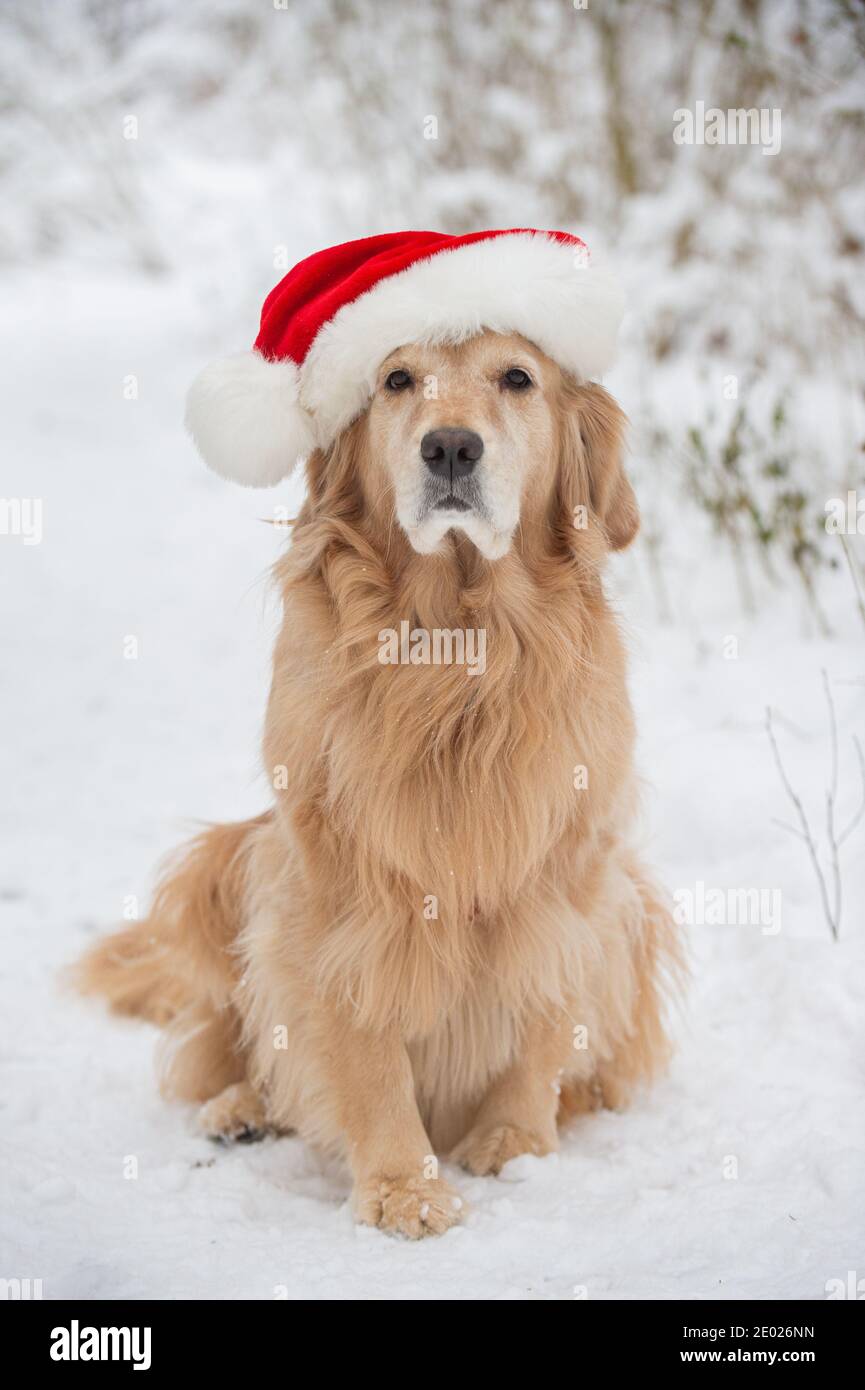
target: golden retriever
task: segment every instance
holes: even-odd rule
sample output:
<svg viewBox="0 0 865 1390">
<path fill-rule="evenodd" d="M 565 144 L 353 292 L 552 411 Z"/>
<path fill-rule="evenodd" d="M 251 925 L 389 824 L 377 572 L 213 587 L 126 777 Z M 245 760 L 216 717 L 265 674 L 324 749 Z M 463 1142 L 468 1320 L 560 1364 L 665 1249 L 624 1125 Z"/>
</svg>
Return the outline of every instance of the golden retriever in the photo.
<svg viewBox="0 0 865 1390">
<path fill-rule="evenodd" d="M 78 968 L 82 988 L 105 995 L 117 1011 L 153 1019 L 167 1030 L 161 1075 L 167 1095 L 201 1103 L 205 1132 L 225 1138 L 288 1130 L 344 1155 L 352 1169 L 357 1219 L 411 1237 L 443 1232 L 461 1219 L 461 1200 L 439 1171 L 436 1155 L 449 1156 L 475 1174 L 495 1174 L 515 1155 L 553 1152 L 561 1119 L 603 1104 L 618 1108 L 666 1059 L 665 998 L 680 965 L 672 919 L 629 845 L 635 802 L 633 727 L 622 642 L 601 581 L 608 552 L 628 545 L 638 529 L 637 503 L 622 466 L 623 414 L 601 386 L 576 382 L 524 337 L 485 332 L 457 345 L 405 346 L 382 363 L 368 410 L 307 463 L 308 494 L 276 571 L 285 613 L 275 653 L 263 748 L 276 804 L 255 820 L 208 829 L 163 878 L 148 919 L 94 946 Z M 459 661 L 461 634 L 484 635 L 469 647 L 484 660 Z"/>
</svg>

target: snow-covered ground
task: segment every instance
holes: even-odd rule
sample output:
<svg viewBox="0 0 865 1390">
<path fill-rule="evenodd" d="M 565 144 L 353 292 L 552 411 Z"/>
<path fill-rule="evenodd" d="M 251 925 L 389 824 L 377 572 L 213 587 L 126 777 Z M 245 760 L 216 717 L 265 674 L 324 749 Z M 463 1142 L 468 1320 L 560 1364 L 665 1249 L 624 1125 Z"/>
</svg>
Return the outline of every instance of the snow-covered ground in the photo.
<svg viewBox="0 0 865 1390">
<path fill-rule="evenodd" d="M 633 650 L 632 687 L 639 712 L 649 851 L 671 890 L 759 889 L 780 891 L 781 924 L 690 926 L 693 980 L 679 1015 L 679 1047 L 670 1075 L 626 1113 L 588 1117 L 565 1136 L 559 1156 L 514 1161 L 499 1180 L 453 1175 L 471 1208 L 464 1227 L 414 1246 L 352 1225 L 346 1175 L 293 1137 L 228 1150 L 195 1136 L 191 1111 L 163 1104 L 154 1088 L 152 1029 L 111 1019 L 60 990 L 58 973 L 96 933 L 112 927 L 133 895 L 144 908 L 155 862 L 201 819 L 236 819 L 261 809 L 268 793 L 256 759 L 275 617 L 265 575 L 284 538 L 260 520 L 295 495 L 292 487 L 257 495 L 234 489 L 204 472 L 180 426 L 183 391 L 195 365 L 240 342 L 205 342 L 199 303 L 173 280 L 148 282 L 120 273 L 63 275 L 45 270 L 10 281 L 0 333 L 0 411 L 7 434 L 2 495 L 43 498 L 42 543 L 0 536 L 3 617 L 2 746 L 2 1149 L 0 1277 L 42 1279 L 44 1297 L 527 1299 L 826 1297 L 826 1281 L 865 1269 L 862 1013 L 865 824 L 844 847 L 845 917 L 837 944 L 824 923 L 806 847 L 772 821 L 791 817 L 763 728 L 765 705 L 777 707 L 776 731 L 789 774 L 822 833 L 830 762 L 821 667 L 829 674 L 840 727 L 840 818 L 853 814 L 859 790 L 850 734 L 865 735 L 865 650 L 844 571 L 827 578 L 822 597 L 836 632 L 830 640 L 809 633 L 798 594 L 766 590 L 755 618 L 745 620 L 724 557 L 691 516 L 672 532 L 663 561 L 674 621 L 660 623 L 644 550 L 616 559 L 610 569 Z"/>
</svg>

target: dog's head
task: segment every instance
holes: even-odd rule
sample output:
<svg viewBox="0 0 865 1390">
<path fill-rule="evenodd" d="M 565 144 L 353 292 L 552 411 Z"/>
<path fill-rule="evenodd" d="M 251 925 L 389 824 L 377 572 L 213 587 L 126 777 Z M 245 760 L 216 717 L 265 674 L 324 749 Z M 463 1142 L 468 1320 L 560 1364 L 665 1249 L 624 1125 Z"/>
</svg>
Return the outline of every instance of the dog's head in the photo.
<svg viewBox="0 0 865 1390">
<path fill-rule="evenodd" d="M 623 415 L 601 386 L 580 385 L 526 338 L 487 331 L 457 345 L 407 345 L 388 355 L 378 371 L 369 408 L 354 428 L 353 463 L 359 464 L 367 505 L 395 517 L 415 551 L 426 555 L 439 549 L 448 532 L 464 532 L 487 559 L 496 560 L 508 552 L 518 528 L 551 527 L 561 533 L 594 525 L 612 549 L 626 546 L 638 529 L 637 505 L 621 464 Z"/>
</svg>

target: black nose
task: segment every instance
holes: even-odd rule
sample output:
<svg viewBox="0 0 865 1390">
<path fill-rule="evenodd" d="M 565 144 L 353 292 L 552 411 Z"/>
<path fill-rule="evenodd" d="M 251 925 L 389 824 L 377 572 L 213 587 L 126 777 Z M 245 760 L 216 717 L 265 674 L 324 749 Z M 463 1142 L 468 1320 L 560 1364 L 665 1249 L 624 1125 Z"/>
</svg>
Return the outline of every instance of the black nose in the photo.
<svg viewBox="0 0 865 1390">
<path fill-rule="evenodd" d="M 470 474 L 483 453 L 484 445 L 482 438 L 475 432 L 459 428 L 440 428 L 429 432 L 423 437 L 420 447 L 421 455 L 432 473 L 451 480 Z"/>
</svg>

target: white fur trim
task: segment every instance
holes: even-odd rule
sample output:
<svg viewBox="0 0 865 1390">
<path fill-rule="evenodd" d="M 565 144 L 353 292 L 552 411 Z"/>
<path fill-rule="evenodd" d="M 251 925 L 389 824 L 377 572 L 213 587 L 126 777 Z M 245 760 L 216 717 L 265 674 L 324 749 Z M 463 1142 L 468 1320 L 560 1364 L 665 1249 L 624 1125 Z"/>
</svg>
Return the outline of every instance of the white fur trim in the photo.
<svg viewBox="0 0 865 1390">
<path fill-rule="evenodd" d="M 300 399 L 315 420 L 318 443 L 324 447 L 366 407 L 380 363 L 399 346 L 415 342 L 458 342 L 486 330 L 521 333 L 579 379 L 602 375 L 612 363 L 625 298 L 612 274 L 587 262 L 585 249 L 541 234 L 522 233 L 495 237 L 437 253 L 380 282 L 360 298 L 344 306 L 318 333 L 300 370 Z"/>
<path fill-rule="evenodd" d="M 194 380 L 187 395 L 186 425 L 206 463 L 221 476 L 250 487 L 272 486 L 291 472 L 298 459 L 307 455 L 315 448 L 314 423 L 299 401 L 299 374 L 296 364 L 289 360 L 269 361 L 256 351 L 248 351 L 209 364 Z"/>
</svg>

